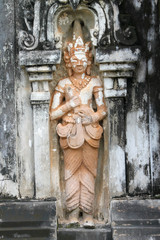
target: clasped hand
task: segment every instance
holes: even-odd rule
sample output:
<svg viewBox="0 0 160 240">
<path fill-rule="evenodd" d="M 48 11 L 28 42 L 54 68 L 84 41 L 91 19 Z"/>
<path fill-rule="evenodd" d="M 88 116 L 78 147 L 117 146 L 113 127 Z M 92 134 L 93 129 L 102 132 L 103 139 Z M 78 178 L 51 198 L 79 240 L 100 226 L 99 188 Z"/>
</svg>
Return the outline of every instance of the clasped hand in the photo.
<svg viewBox="0 0 160 240">
<path fill-rule="evenodd" d="M 88 125 L 92 123 L 93 121 L 91 116 L 89 115 L 87 115 L 81 112 L 78 112 L 78 114 L 81 118 L 81 121 L 83 125 Z"/>
<path fill-rule="evenodd" d="M 73 108 L 74 108 L 80 105 L 81 103 L 81 101 L 79 97 L 78 96 L 74 96 L 69 102 L 70 106 Z"/>
<path fill-rule="evenodd" d="M 81 117 L 81 121 L 83 125 L 88 125 L 92 123 L 93 121 L 92 116 L 90 115 L 85 114 L 83 111 L 75 111 L 75 113 L 79 115 Z M 73 97 L 70 101 L 70 106 L 75 109 L 77 107 L 81 104 L 81 101 L 79 97 L 77 96 Z"/>
</svg>

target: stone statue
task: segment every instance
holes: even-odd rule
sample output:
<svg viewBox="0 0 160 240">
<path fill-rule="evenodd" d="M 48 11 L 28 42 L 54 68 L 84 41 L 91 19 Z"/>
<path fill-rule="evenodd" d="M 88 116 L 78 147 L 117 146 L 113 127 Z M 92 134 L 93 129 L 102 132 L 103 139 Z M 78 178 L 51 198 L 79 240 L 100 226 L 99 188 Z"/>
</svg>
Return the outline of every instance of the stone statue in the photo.
<svg viewBox="0 0 160 240">
<path fill-rule="evenodd" d="M 93 207 L 95 188 L 95 181 L 97 170 L 98 153 L 99 143 L 103 130 L 99 123 L 106 115 L 106 107 L 104 101 L 102 84 L 99 77 L 90 76 L 90 74 L 92 55 L 90 48 L 90 41 L 84 44 L 80 22 L 75 19 L 73 30 L 73 41 L 68 43 L 67 42 L 67 47 L 64 53 L 64 58 L 68 72 L 69 77 L 66 78 L 59 81 L 55 89 L 51 105 L 51 112 L 50 114 L 51 120 L 62 119 L 62 122 L 57 125 L 57 133 L 60 138 L 60 145 L 63 150 L 64 156 L 65 179 L 66 203 L 66 208 L 69 213 L 69 222 L 74 223 L 79 222 L 78 215 L 82 212 L 84 224 L 87 227 L 94 226 L 93 213 Z M 92 103 L 93 95 L 97 108 L 96 112 L 93 110 Z"/>
</svg>

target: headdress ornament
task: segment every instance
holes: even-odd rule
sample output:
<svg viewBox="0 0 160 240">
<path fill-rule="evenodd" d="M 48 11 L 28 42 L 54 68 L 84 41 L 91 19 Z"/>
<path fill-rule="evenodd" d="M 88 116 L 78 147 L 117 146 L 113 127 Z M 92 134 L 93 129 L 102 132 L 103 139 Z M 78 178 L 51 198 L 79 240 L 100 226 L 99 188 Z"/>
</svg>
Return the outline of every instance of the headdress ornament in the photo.
<svg viewBox="0 0 160 240">
<path fill-rule="evenodd" d="M 70 57 L 74 55 L 78 56 L 79 58 L 83 58 L 83 57 L 88 55 L 90 48 L 90 44 L 91 46 L 90 42 L 84 43 L 83 38 L 82 32 L 81 25 L 79 20 L 75 20 L 74 22 L 73 31 L 73 40 L 72 42 L 68 42 L 67 47 L 68 52 Z"/>
<path fill-rule="evenodd" d="M 88 42 L 84 43 L 83 37 L 81 24 L 79 20 L 75 20 L 73 26 L 73 41 L 71 42 L 67 42 L 67 47 L 65 51 L 64 52 L 64 59 L 66 63 L 66 67 L 67 67 L 69 72 L 69 76 L 71 76 L 72 69 L 71 71 L 70 67 L 71 68 L 70 60 L 71 62 L 72 56 L 76 56 L 79 60 L 87 61 L 87 66 L 88 64 L 87 70 L 87 74 L 90 75 L 90 68 L 92 56 L 92 54 L 90 50 L 91 44 L 91 42 Z"/>
</svg>

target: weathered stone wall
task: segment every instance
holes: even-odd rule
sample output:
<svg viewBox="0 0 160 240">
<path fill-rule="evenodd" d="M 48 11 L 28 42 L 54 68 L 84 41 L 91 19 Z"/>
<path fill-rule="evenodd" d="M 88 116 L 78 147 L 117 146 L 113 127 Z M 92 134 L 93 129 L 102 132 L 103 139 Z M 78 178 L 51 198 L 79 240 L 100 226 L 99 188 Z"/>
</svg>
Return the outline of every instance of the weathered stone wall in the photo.
<svg viewBox="0 0 160 240">
<path fill-rule="evenodd" d="M 124 11 L 130 13 L 131 20 L 135 27 L 137 32 L 138 38 L 137 44 L 141 47 L 141 57 L 135 77 L 132 82 L 129 83 L 128 90 L 128 95 L 126 103 L 126 113 L 127 129 L 126 133 L 127 137 L 127 145 L 126 149 L 127 159 L 127 183 L 128 193 L 132 194 L 143 193 L 149 193 L 156 194 L 160 192 L 160 166 L 158 162 L 160 158 L 160 149 L 159 145 L 160 133 L 160 119 L 159 102 L 160 82 L 159 63 L 160 55 L 158 51 L 159 45 L 159 9 L 160 1 L 141 1 L 135 0 L 133 1 L 124 1 L 122 7 Z M 133 143 L 133 135 L 136 137 Z"/>
<path fill-rule="evenodd" d="M 138 37 L 137 45 L 141 47 L 141 57 L 136 70 L 134 78 L 128 78 L 127 97 L 118 100 L 110 98 L 108 102 L 110 110 L 110 141 L 112 141 L 112 145 L 119 145 L 123 150 L 123 154 L 122 158 L 126 160 L 126 166 L 120 174 L 122 175 L 120 185 L 112 186 L 114 179 L 110 178 L 112 190 L 120 188 L 119 193 L 111 191 L 111 196 L 115 197 L 127 194 L 135 195 L 140 194 L 159 194 L 160 190 L 160 176 L 159 157 L 160 153 L 159 142 L 160 135 L 159 130 L 160 125 L 159 96 L 160 85 L 159 80 L 160 76 L 159 67 L 160 56 L 158 55 L 159 39 L 159 12 L 158 7 L 159 1 L 145 1 L 124 1 L 120 7 L 120 13 L 130 13 L 131 25 L 135 26 Z M 0 5 L 0 21 L 2 32 L 0 39 L 0 48 L 1 64 L 0 68 L 1 74 L 1 80 L 0 87 L 2 99 L 1 100 L 1 130 L 0 134 L 1 146 L 1 159 L 0 164 L 1 168 L 0 183 L 1 194 L 10 197 L 19 196 L 18 192 L 20 191 L 20 196 L 33 198 L 35 193 L 34 182 L 33 140 L 32 111 L 32 107 L 30 101 L 30 97 L 32 90 L 26 70 L 20 68 L 18 62 L 18 42 L 16 36 L 25 24 L 21 17 L 22 11 L 22 1 L 11 1 L 3 1 Z M 114 168 L 114 165 L 110 165 L 110 170 L 115 172 L 115 179 L 120 167 Z M 114 147 L 110 153 L 114 157 Z M 118 153 L 119 148 L 115 150 Z"/>
<path fill-rule="evenodd" d="M 154 199 L 160 197 L 160 107 L 160 71 L 159 67 L 160 57 L 159 51 L 160 33 L 160 0 L 126 0 L 119 6 L 121 14 L 130 14 L 121 19 L 124 25 L 127 17 L 127 24 L 130 20 L 130 25 L 135 27 L 138 39 L 133 49 L 140 48 L 141 54 L 133 77 L 128 75 L 126 88 L 121 96 L 112 96 L 105 99 L 109 109 L 108 117 L 103 121 L 104 133 L 101 143 L 100 157 L 96 190 L 97 194 L 95 212 L 97 219 L 108 221 L 112 225 L 104 229 L 87 230 L 81 229 L 58 229 L 58 239 L 86 237 L 96 239 L 102 238 L 118 240 L 123 239 L 143 240 L 159 239 L 159 200 Z M 51 163 L 44 164 L 43 159 L 49 159 L 49 149 L 45 149 L 45 156 L 33 154 L 39 150 L 38 142 L 39 136 L 42 148 L 44 142 L 41 133 L 41 123 L 43 123 L 46 134 L 45 140 L 49 139 L 48 124 L 49 89 L 47 83 L 53 78 L 50 87 L 52 93 L 58 78 L 66 76 L 63 63 L 57 66 L 57 71 L 53 74 L 56 69 L 55 62 L 51 60 L 49 67 L 28 67 L 28 63 L 32 60 L 32 66 L 40 52 L 36 52 L 35 59 L 30 59 L 30 54 L 26 54 L 24 50 L 19 58 L 18 33 L 25 27 L 23 3 L 30 0 L 2 0 L 0 4 L 0 27 L 1 31 L 0 42 L 0 171 L 1 226 L 0 236 L 7 239 L 14 238 L 35 238 L 46 239 L 46 237 L 56 239 L 56 214 L 63 218 L 64 214 L 62 207 L 64 190 L 62 174 L 63 170 L 62 157 L 59 150 L 58 138 L 56 136 L 56 122 L 52 123 L 50 135 L 51 144 L 50 151 Z M 96 64 L 95 72 L 107 80 L 104 69 L 110 67 L 110 63 Z M 100 50 L 103 56 L 109 54 L 109 48 L 103 46 Z M 33 18 L 33 8 L 26 12 L 32 24 Z M 126 73 L 128 66 L 134 68 L 133 63 L 124 64 Z M 56 208 L 54 202 L 46 201 L 48 197 L 54 201 L 57 196 Z M 42 4 L 54 2 L 54 0 L 42 1 Z M 51 58 L 51 53 L 45 49 L 45 54 Z M 123 44 L 119 44 L 120 49 L 125 48 Z M 41 44 L 37 50 L 44 50 Z M 43 62 L 43 56 L 39 61 L 41 66 Z M 126 51 L 122 49 L 124 59 Z M 3 201 L 7 198 L 13 199 L 10 201 Z M 105 89 L 106 95 L 111 91 Z M 104 35 L 103 44 L 107 40 Z M 112 48 L 116 48 L 114 41 Z M 104 29 L 103 22 L 100 26 Z M 107 79 L 112 81 L 114 77 Z M 118 84 L 118 78 L 114 81 Z M 37 119 L 39 112 L 41 117 Z M 34 81 L 37 77 L 39 82 Z M 14 198 L 18 202 L 12 201 Z M 32 127 L 35 123 L 36 128 Z M 43 116 L 48 120 L 46 122 Z M 44 197 L 45 201 L 41 202 Z"/>
<path fill-rule="evenodd" d="M 16 57 L 15 52 L 15 16 L 14 1 L 8 0 L 10 1 L 0 1 L 0 27 L 1 31 L 0 42 L 0 192 L 2 196 L 18 196 L 18 184 L 17 165 L 18 167 L 16 156 L 16 137 L 17 133 L 16 112 L 16 95 L 15 66 Z"/>
</svg>

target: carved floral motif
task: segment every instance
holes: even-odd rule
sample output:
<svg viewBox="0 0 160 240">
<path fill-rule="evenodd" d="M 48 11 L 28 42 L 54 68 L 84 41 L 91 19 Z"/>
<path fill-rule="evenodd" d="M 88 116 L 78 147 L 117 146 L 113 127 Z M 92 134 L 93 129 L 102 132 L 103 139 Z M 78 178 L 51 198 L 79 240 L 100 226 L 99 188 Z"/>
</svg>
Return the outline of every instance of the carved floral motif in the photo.
<svg viewBox="0 0 160 240">
<path fill-rule="evenodd" d="M 80 4 L 86 5 L 89 10 L 94 12 L 95 16 L 95 22 L 98 18 L 98 28 L 100 29 L 95 28 L 93 35 L 97 40 L 97 45 L 101 47 L 105 47 L 111 45 L 132 45 L 136 43 L 137 39 L 136 33 L 134 27 L 129 25 L 129 21 L 124 22 L 119 11 L 119 6 L 122 2 L 122 0 L 117 1 L 113 0 L 105 1 L 99 1 L 71 0 L 44 1 L 38 0 L 27 0 L 23 2 L 22 11 L 23 9 L 23 16 L 26 27 L 19 35 L 19 44 L 22 49 L 29 50 L 33 50 L 39 48 L 48 49 L 52 49 L 56 48 L 57 39 L 55 35 L 56 25 L 56 18 L 59 13 L 58 9 L 63 9 L 64 12 L 62 16 L 59 20 L 59 25 L 65 25 L 69 20 L 64 10 L 65 6 L 67 10 L 71 6 L 73 10 L 73 14 L 77 10 Z"/>
</svg>

